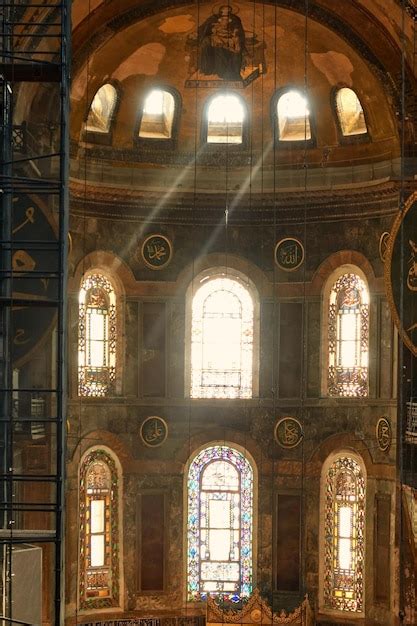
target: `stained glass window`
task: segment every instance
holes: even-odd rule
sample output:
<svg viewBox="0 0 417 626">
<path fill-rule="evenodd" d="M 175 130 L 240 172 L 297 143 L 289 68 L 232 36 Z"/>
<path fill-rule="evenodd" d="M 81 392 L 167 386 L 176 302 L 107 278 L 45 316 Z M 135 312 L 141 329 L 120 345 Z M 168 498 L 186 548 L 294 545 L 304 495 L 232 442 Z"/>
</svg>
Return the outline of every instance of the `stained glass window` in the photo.
<svg viewBox="0 0 417 626">
<path fill-rule="evenodd" d="M 189 601 L 206 599 L 208 593 L 221 595 L 223 599 L 237 602 L 249 596 L 252 589 L 252 544 L 253 522 L 253 471 L 251 465 L 242 453 L 228 446 L 216 445 L 204 449 L 195 457 L 190 466 L 188 476 L 188 595 Z"/>
<path fill-rule="evenodd" d="M 216 277 L 202 284 L 193 297 L 192 306 L 191 351 L 191 397 L 200 398 L 252 398 L 253 339 L 254 307 L 250 292 L 237 280 L 224 277 Z"/>
<path fill-rule="evenodd" d="M 343 135 L 346 136 L 362 135 L 367 133 L 367 128 L 364 116 L 364 112 L 360 102 L 356 93 L 351 89 L 345 87 L 340 89 L 339 89 L 336 95 L 336 106 L 340 125 Z"/>
<path fill-rule="evenodd" d="M 117 102 L 117 92 L 114 86 L 108 83 L 99 88 L 95 95 L 90 108 L 86 124 L 86 130 L 91 132 L 102 133 L 108 133 L 110 130 L 112 120 Z"/>
<path fill-rule="evenodd" d="M 365 516 L 365 478 L 360 464 L 354 459 L 346 455 L 338 458 L 328 468 L 325 478 L 325 510 L 324 533 L 325 562 L 324 581 L 324 607 L 349 612 L 362 612 L 364 608 L 364 560 Z"/>
<path fill-rule="evenodd" d="M 82 464 L 80 470 L 80 568 L 79 587 L 80 608 L 101 608 L 119 605 L 119 559 L 118 548 L 119 544 L 118 503 L 118 478 L 116 465 L 112 457 L 105 450 L 97 449 L 89 453 Z"/>
<path fill-rule="evenodd" d="M 107 278 L 100 274 L 92 274 L 83 279 L 79 295 L 78 357 L 79 389 L 79 395 L 97 397 L 106 395 L 111 389 L 115 380 L 116 354 L 116 300 L 115 293 L 111 284 Z"/>
<path fill-rule="evenodd" d="M 172 130 L 175 108 L 175 104 L 173 95 L 166 91 L 159 89 L 153 89 L 147 96 L 145 100 L 142 115 L 139 131 L 139 136 L 143 138 L 168 139 L 172 136 Z"/>
<path fill-rule="evenodd" d="M 347 397 L 363 397 L 368 395 L 368 354 L 369 332 L 369 295 L 365 283 L 357 274 L 347 273 L 339 277 L 334 284 L 330 293 L 329 306 L 328 347 L 329 356 L 328 385 L 329 395 Z"/>
<path fill-rule="evenodd" d="M 240 98 L 233 94 L 222 94 L 212 99 L 207 111 L 207 143 L 214 143 L 238 144 L 242 143 L 243 133 L 243 124 L 245 116 L 245 112 Z"/>
<path fill-rule="evenodd" d="M 307 99 L 299 92 L 295 90 L 291 90 L 281 95 L 277 103 L 278 136 L 280 141 L 302 141 L 311 139 L 310 119 L 309 118 L 310 114 Z"/>
</svg>

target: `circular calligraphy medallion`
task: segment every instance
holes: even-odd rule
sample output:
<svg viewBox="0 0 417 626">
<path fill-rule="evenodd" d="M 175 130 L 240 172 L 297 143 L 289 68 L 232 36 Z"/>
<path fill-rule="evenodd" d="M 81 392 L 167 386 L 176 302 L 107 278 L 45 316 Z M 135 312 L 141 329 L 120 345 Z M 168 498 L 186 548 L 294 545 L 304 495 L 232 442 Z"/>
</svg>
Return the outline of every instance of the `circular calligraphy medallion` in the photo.
<svg viewBox="0 0 417 626">
<path fill-rule="evenodd" d="M 379 252 L 382 262 L 385 262 L 386 257 L 388 249 L 390 234 L 389 232 L 383 232 L 381 236 L 379 242 Z"/>
<path fill-rule="evenodd" d="M 140 436 L 144 444 L 149 447 L 158 447 L 164 443 L 168 435 L 168 425 L 163 418 L 156 416 L 150 416 L 143 421 L 140 428 Z"/>
<path fill-rule="evenodd" d="M 276 243 L 274 254 L 275 261 L 279 268 L 288 272 L 296 270 L 297 268 L 301 266 L 304 260 L 304 248 L 301 242 L 294 238 L 285 238 Z"/>
<path fill-rule="evenodd" d="M 376 435 L 378 446 L 381 451 L 388 451 L 391 445 L 392 437 L 392 430 L 391 425 L 389 421 L 386 417 L 381 417 L 378 421 L 376 427 Z"/>
<path fill-rule="evenodd" d="M 154 270 L 159 270 L 165 268 L 171 260 L 172 256 L 172 245 L 168 238 L 160 234 L 152 234 L 146 238 L 142 245 L 141 251 L 143 260 L 147 267 Z"/>
<path fill-rule="evenodd" d="M 284 448 L 293 448 L 300 444 L 303 437 L 303 432 L 301 423 L 296 419 L 292 417 L 284 417 L 277 422 L 274 432 L 274 436 L 277 443 Z"/>
</svg>

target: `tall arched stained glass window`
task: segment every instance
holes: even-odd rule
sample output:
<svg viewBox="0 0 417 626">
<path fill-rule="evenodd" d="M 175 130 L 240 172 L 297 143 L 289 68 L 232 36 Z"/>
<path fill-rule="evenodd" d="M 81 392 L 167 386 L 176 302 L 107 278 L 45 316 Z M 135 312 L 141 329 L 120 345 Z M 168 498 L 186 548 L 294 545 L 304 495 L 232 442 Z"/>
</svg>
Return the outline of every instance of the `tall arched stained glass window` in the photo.
<svg viewBox="0 0 417 626">
<path fill-rule="evenodd" d="M 119 541 L 118 499 L 119 493 L 118 474 L 115 462 L 108 452 L 102 449 L 95 449 L 88 453 L 80 468 L 79 504 L 80 508 L 80 557 L 79 600 L 80 608 L 101 608 L 119 606 Z"/>
<path fill-rule="evenodd" d="M 253 347 L 254 321 L 254 304 L 249 291 L 237 280 L 225 277 L 214 277 L 201 285 L 195 294 L 192 301 L 191 358 L 191 397 L 200 398 L 247 398 L 252 397 Z"/>
<path fill-rule="evenodd" d="M 369 333 L 369 296 L 366 284 L 356 273 L 345 273 L 336 280 L 330 292 L 329 303 L 328 334 L 328 356 L 329 360 L 328 377 L 328 388 L 330 396 L 355 397 L 363 397 L 368 395 L 368 355 Z"/>
<path fill-rule="evenodd" d="M 188 474 L 188 525 L 187 529 L 188 543 L 188 597 L 189 601 L 205 599 L 208 593 L 221 595 L 224 599 L 237 601 L 250 595 L 252 587 L 253 493 L 253 470 L 247 458 L 236 449 L 221 445 L 206 447 L 195 457 L 190 466 Z"/>
<path fill-rule="evenodd" d="M 114 290 L 109 280 L 101 274 L 92 274 L 84 277 L 79 294 L 78 360 L 79 384 L 79 395 L 97 397 L 106 395 L 111 389 L 115 380 L 116 352 L 116 298 Z"/>
<path fill-rule="evenodd" d="M 366 484 L 364 471 L 358 460 L 347 453 L 336 457 L 330 465 L 326 464 L 322 484 L 325 511 L 323 535 L 324 539 L 324 563 L 323 602 L 324 608 L 356 613 L 364 611 L 364 570 L 365 548 L 365 512 Z"/>
</svg>

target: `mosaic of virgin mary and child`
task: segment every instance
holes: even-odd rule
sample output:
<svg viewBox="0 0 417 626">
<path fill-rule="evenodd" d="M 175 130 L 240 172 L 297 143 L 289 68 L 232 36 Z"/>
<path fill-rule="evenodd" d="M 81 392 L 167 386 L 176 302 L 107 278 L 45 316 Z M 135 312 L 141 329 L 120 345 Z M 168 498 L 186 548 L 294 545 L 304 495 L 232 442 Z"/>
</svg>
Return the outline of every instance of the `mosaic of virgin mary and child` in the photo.
<svg viewBox="0 0 417 626">
<path fill-rule="evenodd" d="M 240 18 L 230 5 L 220 5 L 216 12 L 209 16 L 193 35 L 188 38 L 188 45 L 194 49 L 193 59 L 190 65 L 191 73 L 197 72 L 200 77 L 226 80 L 227 81 L 239 81 L 244 79 L 254 68 L 253 52 L 256 46 L 256 37 L 249 32 L 249 41 Z M 251 53 L 247 50 L 251 47 Z"/>
</svg>

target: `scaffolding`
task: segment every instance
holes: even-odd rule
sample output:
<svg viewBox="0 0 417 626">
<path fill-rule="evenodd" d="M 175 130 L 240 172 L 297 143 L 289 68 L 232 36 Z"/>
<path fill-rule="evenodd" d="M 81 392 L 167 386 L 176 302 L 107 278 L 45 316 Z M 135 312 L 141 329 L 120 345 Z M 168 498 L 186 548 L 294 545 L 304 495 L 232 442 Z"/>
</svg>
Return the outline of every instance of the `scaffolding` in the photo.
<svg viewBox="0 0 417 626">
<path fill-rule="evenodd" d="M 62 624 L 64 619 L 63 604 L 63 531 L 65 445 L 66 351 L 66 282 L 68 223 L 68 145 L 70 0 L 3 0 L 0 7 L 1 158 L 0 177 L 1 212 L 0 219 L 0 585 L 0 624 Z"/>
</svg>

